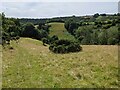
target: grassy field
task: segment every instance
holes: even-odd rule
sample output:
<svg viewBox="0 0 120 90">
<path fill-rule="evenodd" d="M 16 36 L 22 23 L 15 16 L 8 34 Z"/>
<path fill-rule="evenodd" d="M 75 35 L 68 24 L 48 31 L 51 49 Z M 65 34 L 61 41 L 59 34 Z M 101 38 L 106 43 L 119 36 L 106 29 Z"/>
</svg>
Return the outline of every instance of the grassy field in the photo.
<svg viewBox="0 0 120 90">
<path fill-rule="evenodd" d="M 2 87 L 2 46 L 0 44 L 0 90 Z"/>
<path fill-rule="evenodd" d="M 64 27 L 64 23 L 52 22 L 54 23 L 49 23 L 50 26 L 51 24 L 50 31 L 50 36 L 57 35 L 60 39 L 64 39 L 75 40 L 74 36 L 70 35 L 70 33 L 68 33 L 66 29 Z"/>
<path fill-rule="evenodd" d="M 79 52 L 79 53 L 59 54 L 55 54 L 49 51 L 48 46 L 44 46 L 43 47 L 42 42 L 32 39 L 28 38 L 21 38 L 18 44 L 14 40 L 11 45 L 15 48 L 13 50 L 7 49 L 3 49 L 3 55 L 2 70 L 3 68 L 2 86 L 5 88 L 11 87 L 18 88 L 76 88 L 93 88 L 100 87 L 98 88 L 104 87 L 108 88 L 109 87 L 114 87 L 114 88 L 118 86 L 118 51 L 118 47 L 116 46 L 103 46 L 97 45 L 99 46 L 93 45 L 83 45 L 83 51 Z"/>
</svg>

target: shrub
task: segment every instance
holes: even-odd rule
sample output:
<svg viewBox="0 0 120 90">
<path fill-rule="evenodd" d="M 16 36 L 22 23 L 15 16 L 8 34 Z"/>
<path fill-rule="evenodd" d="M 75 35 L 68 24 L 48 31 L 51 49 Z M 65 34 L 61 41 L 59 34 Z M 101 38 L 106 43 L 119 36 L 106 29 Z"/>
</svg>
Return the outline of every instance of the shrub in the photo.
<svg viewBox="0 0 120 90">
<path fill-rule="evenodd" d="M 47 38 L 42 38 L 43 45 L 46 46 L 45 44 L 48 44 L 49 42 Z"/>
<path fill-rule="evenodd" d="M 74 41 L 73 43 L 73 41 L 65 40 L 56 40 L 55 42 L 50 45 L 49 50 L 55 53 L 65 53 L 74 52 L 78 52 L 82 50 L 82 47 L 79 45 L 80 44 Z"/>
<path fill-rule="evenodd" d="M 38 35 L 38 31 L 37 31 L 32 23 L 27 23 L 25 26 L 23 31 L 22 34 L 23 37 L 28 37 L 33 38 L 37 36 Z"/>
<path fill-rule="evenodd" d="M 115 38 L 110 37 L 108 40 L 108 45 L 114 45 L 118 43 L 118 40 Z"/>
<path fill-rule="evenodd" d="M 55 42 L 57 40 L 59 40 L 58 36 L 54 35 L 51 37 L 49 37 L 49 45 L 51 42 L 51 44 Z"/>
<path fill-rule="evenodd" d="M 99 14 L 97 13 L 92 16 L 95 18 L 99 17 Z"/>
<path fill-rule="evenodd" d="M 20 39 L 20 36 L 16 36 L 16 40 Z"/>
</svg>

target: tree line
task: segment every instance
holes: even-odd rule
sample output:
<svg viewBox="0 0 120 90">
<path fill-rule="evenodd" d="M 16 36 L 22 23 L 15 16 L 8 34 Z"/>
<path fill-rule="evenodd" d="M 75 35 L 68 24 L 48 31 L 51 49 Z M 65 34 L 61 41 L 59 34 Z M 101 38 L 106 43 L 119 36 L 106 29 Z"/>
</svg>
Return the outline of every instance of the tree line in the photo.
<svg viewBox="0 0 120 90">
<path fill-rule="evenodd" d="M 42 41 L 44 46 L 46 46 L 46 44 L 49 44 L 49 48 L 52 52 L 57 53 L 64 53 L 73 52 L 77 52 L 82 50 L 82 48 L 80 45 L 80 44 L 89 45 L 112 45 L 119 44 L 120 42 L 119 40 L 120 30 L 119 24 L 120 22 L 119 18 L 118 18 L 120 14 L 109 15 L 103 14 L 95 14 L 92 16 L 84 16 L 78 17 L 74 16 L 70 17 L 61 17 L 49 19 L 43 19 L 40 21 L 35 19 L 30 20 L 28 19 L 21 19 L 21 20 L 17 18 L 6 18 L 4 13 L 3 13 L 1 14 L 0 15 L 0 19 L 2 23 L 0 25 L 1 30 L 1 34 L 0 38 L 2 39 L 2 43 L 3 47 L 5 44 L 10 44 L 11 40 L 16 40 L 17 42 L 20 38 L 21 37 L 27 37 L 35 39 L 40 40 Z M 76 38 L 76 41 L 63 40 L 59 40 L 58 36 L 55 35 L 51 37 L 49 35 L 49 27 L 52 27 L 47 23 L 51 23 L 52 22 L 60 22 L 65 23 L 64 25 L 68 32 Z M 36 24 L 35 21 L 35 20 L 36 20 Z"/>
<path fill-rule="evenodd" d="M 118 44 L 120 43 L 119 39 L 120 39 L 119 37 L 120 33 L 119 29 L 120 29 L 119 25 L 120 21 L 119 17 L 120 13 L 112 15 L 101 14 L 99 15 L 98 13 L 91 16 L 85 17 L 85 20 L 81 21 L 79 21 L 79 22 L 74 19 L 76 17 L 74 17 L 70 19 L 65 22 L 65 27 L 69 33 L 73 35 L 79 42 L 80 44 L 89 45 L 113 45 Z M 93 19 L 94 17 L 94 21 L 91 21 L 91 17 Z"/>
<path fill-rule="evenodd" d="M 1 14 L 0 15 L 1 19 L 0 19 L 2 23 L 1 24 L 0 29 L 1 27 L 1 34 L 0 38 L 2 39 L 2 45 L 4 46 L 6 44 L 10 44 L 11 40 L 17 40 L 21 37 L 27 37 L 36 39 L 41 40 L 42 38 L 46 38 L 48 35 L 49 29 L 48 31 L 49 25 L 45 25 L 45 23 L 42 23 L 42 26 L 40 23 L 36 28 L 34 24 L 29 22 L 30 23 L 22 24 L 21 23 L 19 20 L 20 19 L 12 18 L 6 18 L 4 13 Z"/>
</svg>

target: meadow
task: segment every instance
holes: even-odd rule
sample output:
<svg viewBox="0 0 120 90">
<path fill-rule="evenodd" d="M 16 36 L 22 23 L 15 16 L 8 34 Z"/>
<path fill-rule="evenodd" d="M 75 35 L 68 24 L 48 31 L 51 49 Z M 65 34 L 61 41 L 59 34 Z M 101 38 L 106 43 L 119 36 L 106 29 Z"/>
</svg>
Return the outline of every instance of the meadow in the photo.
<svg viewBox="0 0 120 90">
<path fill-rule="evenodd" d="M 55 54 L 49 51 L 48 46 L 43 46 L 42 42 L 34 39 L 26 38 L 20 38 L 18 43 L 17 44 L 15 40 L 11 42 L 12 49 L 7 48 L 3 49 L 2 68 L 2 87 L 5 88 L 34 88 L 85 88 L 117 88 L 118 86 L 118 46 L 116 45 L 80 45 L 84 48 L 83 49 L 82 51 L 77 53 L 59 54 Z"/>
<path fill-rule="evenodd" d="M 81 16 L 77 17 L 77 16 L 66 17 L 46 19 L 21 19 L 25 22 L 23 22 L 19 19 L 15 18 L 7 18 L 3 12 L 0 16 L 3 18 L 0 27 L 2 31 L 2 35 L 0 38 L 2 42 L 0 46 L 0 58 L 2 62 L 0 62 L 2 69 L 0 73 L 2 80 L 2 87 L 5 88 L 118 88 L 119 84 L 118 77 L 119 79 L 119 74 L 118 70 L 120 70 L 118 66 L 119 66 L 118 57 L 118 46 L 120 43 L 119 39 L 120 29 L 119 25 L 120 21 L 118 18 L 120 14 L 106 15 L 108 14 L 99 14 L 97 13 L 93 15 L 89 16 Z M 82 48 L 81 50 L 80 45 Z M 1 80 L 0 83 L 1 85 Z"/>
<path fill-rule="evenodd" d="M 50 32 L 49 36 L 57 35 L 59 39 L 66 39 L 71 40 L 75 40 L 74 36 L 73 36 L 69 33 L 68 32 L 65 28 L 64 25 L 64 23 L 57 22 L 53 22 L 48 24 L 51 25 L 50 30 L 49 28 Z"/>
</svg>

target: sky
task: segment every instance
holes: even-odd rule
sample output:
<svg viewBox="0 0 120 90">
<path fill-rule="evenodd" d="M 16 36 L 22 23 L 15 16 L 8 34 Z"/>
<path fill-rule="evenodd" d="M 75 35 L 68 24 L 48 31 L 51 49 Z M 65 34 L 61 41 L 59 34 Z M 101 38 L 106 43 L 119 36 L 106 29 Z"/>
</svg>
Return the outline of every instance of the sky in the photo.
<svg viewBox="0 0 120 90">
<path fill-rule="evenodd" d="M 72 1 L 67 0 L 70 2 L 65 2 L 63 0 L 59 1 L 59 3 L 57 0 L 56 2 L 53 0 L 48 0 L 50 1 L 45 0 L 40 2 L 41 1 L 34 0 L 34 3 L 33 1 L 27 2 L 22 1 L 22 0 L 17 2 L 13 0 L 13 1 L 4 0 L 4 2 L 3 0 L 0 6 L 0 12 L 4 12 L 7 17 L 24 18 L 49 18 L 53 17 L 70 16 L 75 15 L 77 16 L 92 15 L 96 13 L 104 13 L 113 14 L 118 12 L 118 4 L 117 0 L 111 0 L 115 2 L 108 2 L 107 0 L 103 0 L 107 2 L 89 2 L 86 0 L 83 3 L 81 0 L 81 2 L 77 0 L 70 0 Z M 60 1 L 62 1 L 64 2 L 62 2 Z"/>
</svg>

